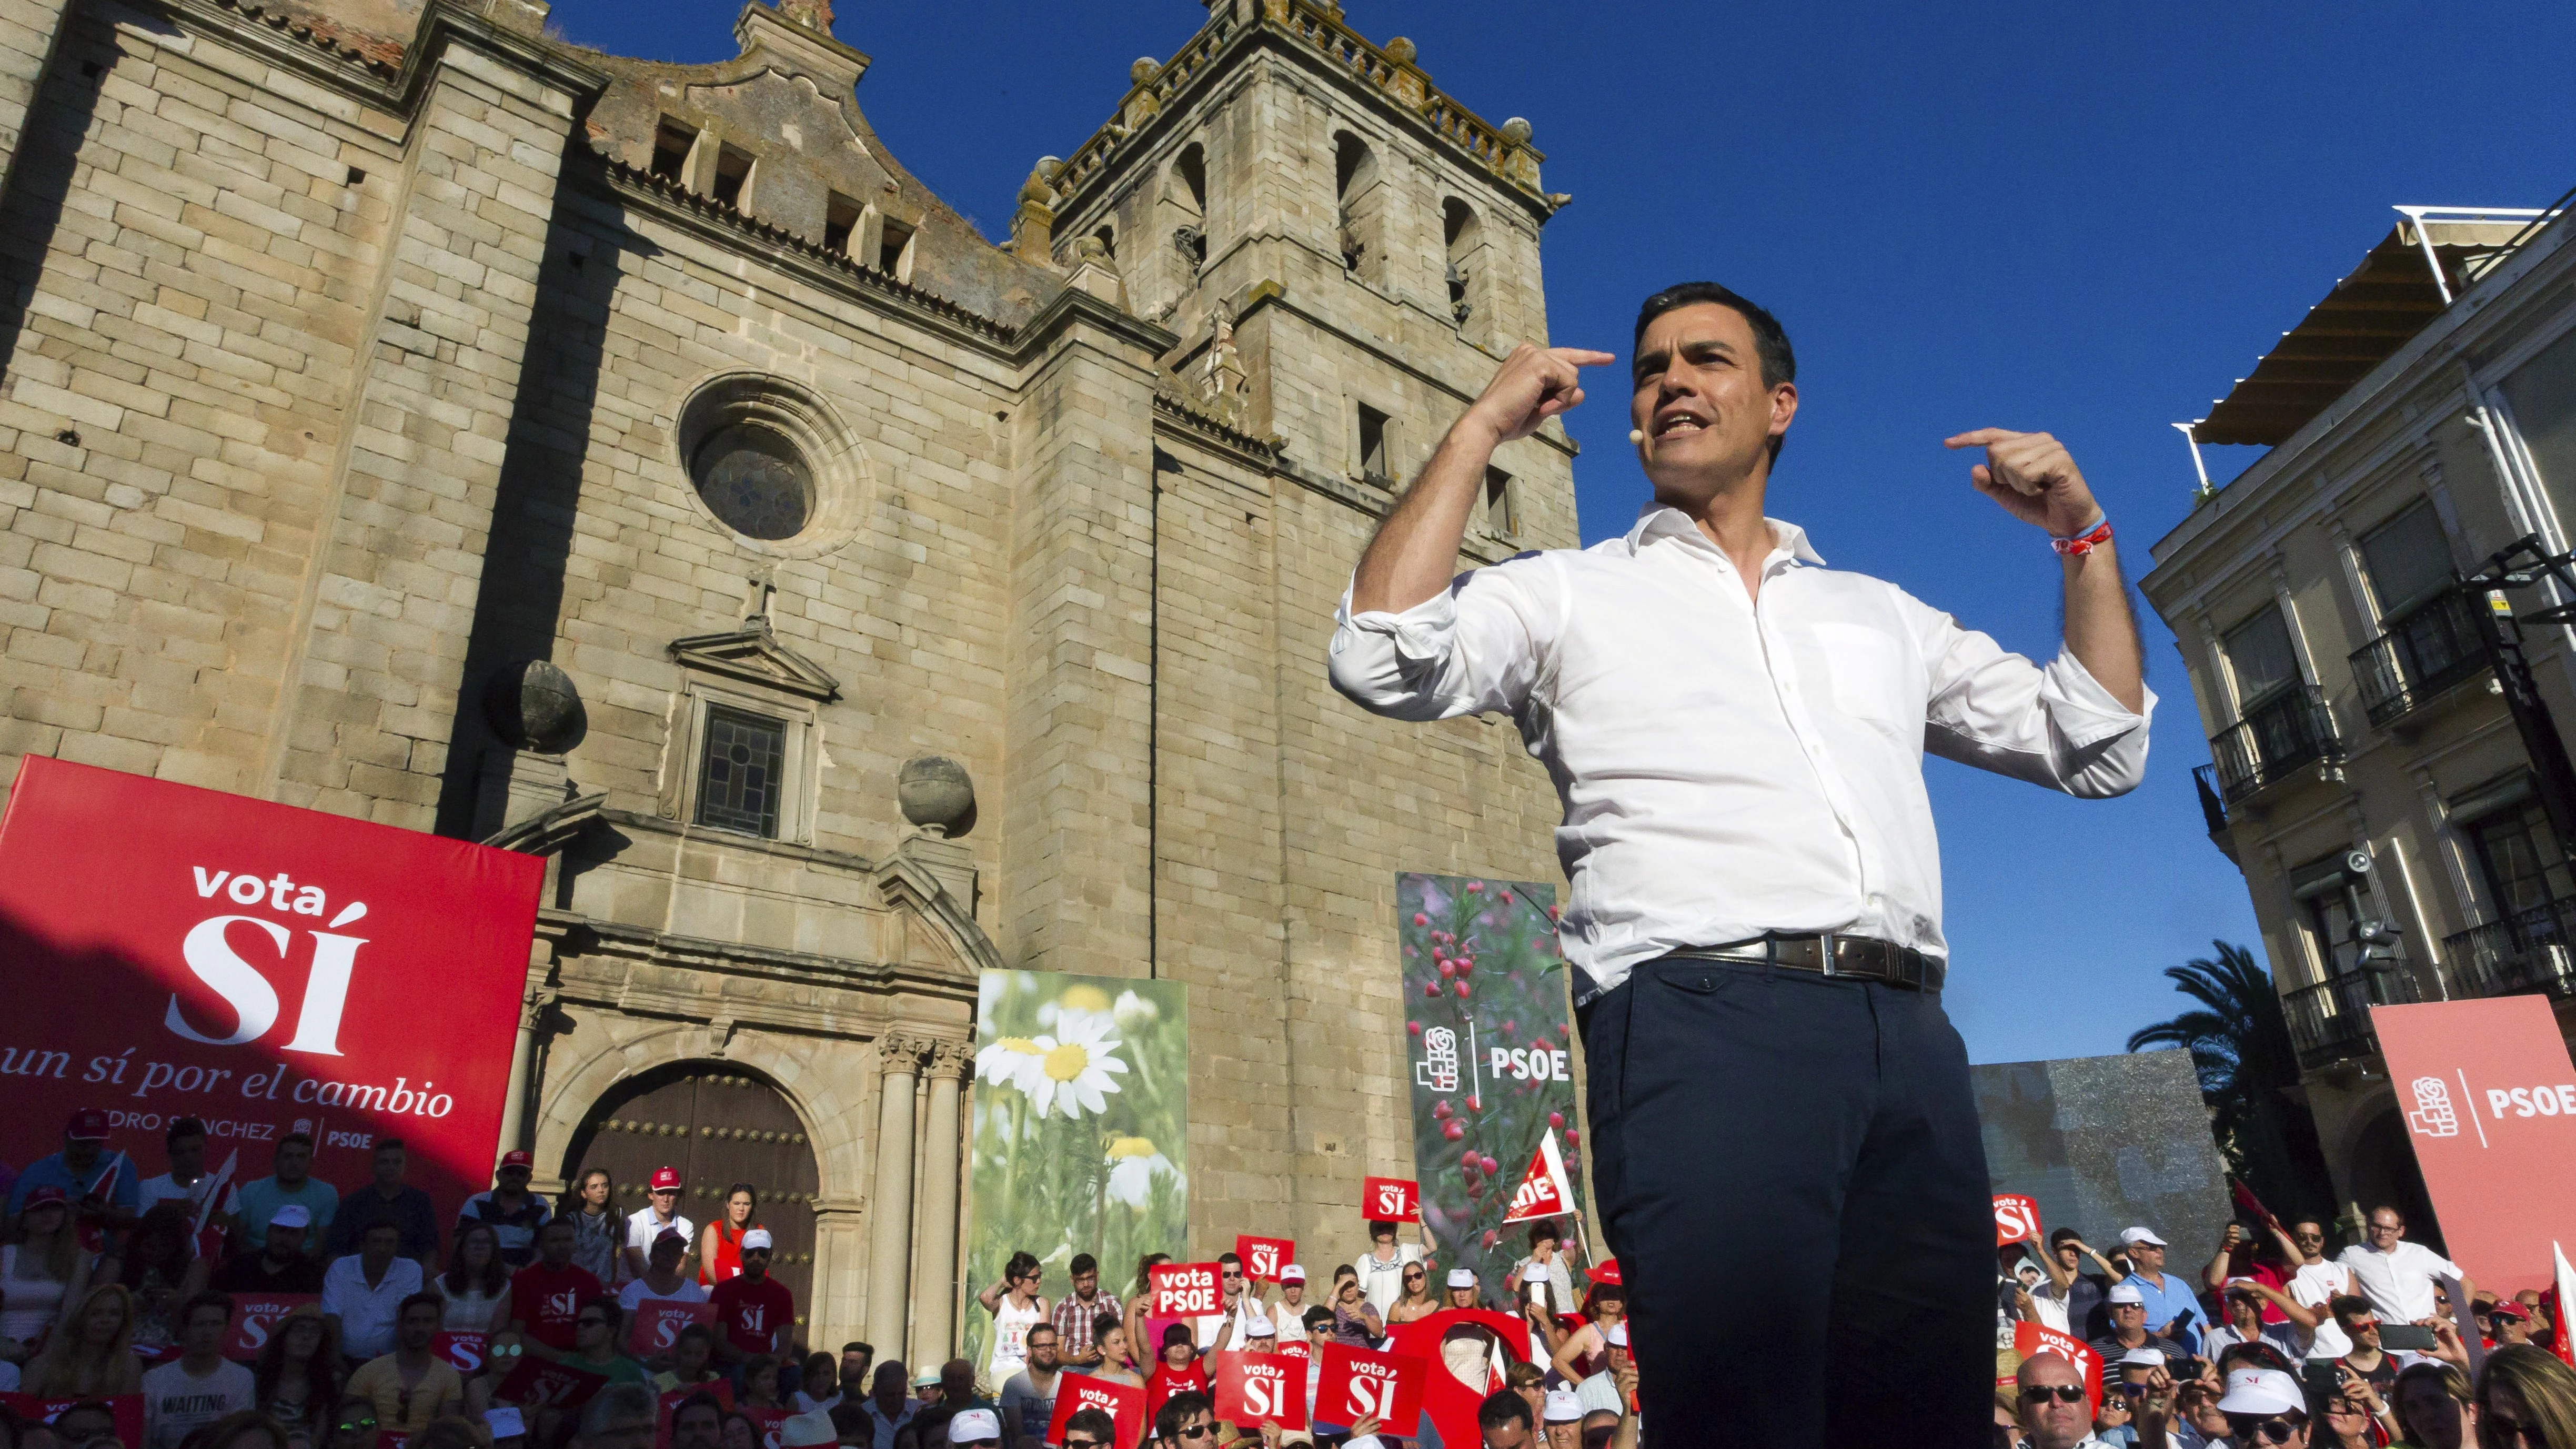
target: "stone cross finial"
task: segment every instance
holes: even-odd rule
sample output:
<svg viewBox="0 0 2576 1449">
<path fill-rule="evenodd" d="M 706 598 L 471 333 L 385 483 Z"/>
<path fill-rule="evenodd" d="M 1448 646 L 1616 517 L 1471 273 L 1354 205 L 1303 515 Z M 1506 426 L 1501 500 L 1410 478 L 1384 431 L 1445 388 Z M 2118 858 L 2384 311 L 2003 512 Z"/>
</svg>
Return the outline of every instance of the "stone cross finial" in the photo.
<svg viewBox="0 0 2576 1449">
<path fill-rule="evenodd" d="M 779 0 L 778 8 L 782 16 L 791 21 L 828 34 L 832 29 L 834 17 L 830 0 Z"/>
</svg>

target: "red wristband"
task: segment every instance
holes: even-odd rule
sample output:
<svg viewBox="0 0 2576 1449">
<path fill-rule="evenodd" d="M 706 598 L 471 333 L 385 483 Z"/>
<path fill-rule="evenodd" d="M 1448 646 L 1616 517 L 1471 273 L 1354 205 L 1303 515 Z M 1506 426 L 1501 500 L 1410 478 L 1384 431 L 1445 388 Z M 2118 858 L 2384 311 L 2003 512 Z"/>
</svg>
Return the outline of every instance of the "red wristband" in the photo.
<svg viewBox="0 0 2576 1449">
<path fill-rule="evenodd" d="M 2114 535 L 2111 526 L 2105 518 L 2088 532 L 2075 537 L 2051 539 L 2052 548 L 2061 555 L 2077 557 L 2087 555 L 2100 545 L 2109 542 Z"/>
</svg>

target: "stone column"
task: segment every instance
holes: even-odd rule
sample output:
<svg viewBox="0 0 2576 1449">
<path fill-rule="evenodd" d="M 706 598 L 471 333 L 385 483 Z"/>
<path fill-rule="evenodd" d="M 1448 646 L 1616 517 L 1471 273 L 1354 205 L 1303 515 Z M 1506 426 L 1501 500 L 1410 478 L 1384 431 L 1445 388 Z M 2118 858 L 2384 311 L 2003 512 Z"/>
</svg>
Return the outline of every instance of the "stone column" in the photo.
<svg viewBox="0 0 2576 1449">
<path fill-rule="evenodd" d="M 881 1097 L 869 1251 L 868 1336 L 882 1358 L 912 1361 L 904 1349 L 909 1306 L 909 1281 L 914 1132 L 914 1098 L 919 1059 L 929 1044 L 919 1039 L 890 1034 L 879 1039 Z"/>
<path fill-rule="evenodd" d="M 531 1069 L 534 1053 L 536 1029 L 546 1009 L 546 1002 L 539 993 L 530 992 L 523 1000 L 521 1017 L 511 1060 L 500 1135 L 501 1151 L 506 1152 L 526 1147 L 525 1133 Z"/>
<path fill-rule="evenodd" d="M 920 1235 L 914 1289 L 915 1353 L 922 1363 L 942 1363 L 956 1353 L 955 1310 L 957 1301 L 962 1082 L 973 1060 L 971 1043 L 940 1040 L 931 1044 L 926 1120 L 922 1140 Z"/>
</svg>

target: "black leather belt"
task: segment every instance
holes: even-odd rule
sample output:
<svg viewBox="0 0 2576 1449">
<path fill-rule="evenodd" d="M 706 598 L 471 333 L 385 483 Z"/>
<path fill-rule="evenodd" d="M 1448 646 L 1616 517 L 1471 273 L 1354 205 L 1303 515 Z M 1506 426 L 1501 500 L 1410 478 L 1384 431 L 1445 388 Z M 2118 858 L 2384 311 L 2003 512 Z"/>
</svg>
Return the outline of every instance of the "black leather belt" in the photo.
<svg viewBox="0 0 2576 1449">
<path fill-rule="evenodd" d="M 1672 952 L 1666 959 L 1710 960 L 1737 964 L 1765 964 L 1827 977 L 1872 980 L 1907 989 L 1939 992 L 1947 978 L 1945 961 L 1877 938 L 1829 933 L 1801 934 L 1770 933 L 1748 940 Z"/>
</svg>

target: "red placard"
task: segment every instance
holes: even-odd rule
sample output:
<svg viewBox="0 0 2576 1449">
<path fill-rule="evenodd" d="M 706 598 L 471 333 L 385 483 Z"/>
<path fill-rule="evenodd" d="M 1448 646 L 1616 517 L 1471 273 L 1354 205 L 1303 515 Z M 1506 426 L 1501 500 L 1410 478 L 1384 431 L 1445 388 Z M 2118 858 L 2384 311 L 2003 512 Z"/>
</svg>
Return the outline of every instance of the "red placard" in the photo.
<svg viewBox="0 0 2576 1449">
<path fill-rule="evenodd" d="M 1418 1183 L 1413 1180 L 1367 1177 L 1363 1180 L 1362 1217 L 1369 1221 L 1411 1222 L 1418 1220 L 1420 1195 Z"/>
<path fill-rule="evenodd" d="M 2072 1362 L 2083 1374 L 2093 1413 L 2098 1416 L 2101 1410 L 2104 1385 L 2102 1358 L 2084 1341 L 2034 1322 L 2022 1321 L 2015 1325 L 2015 1349 L 2024 1359 L 2041 1352 L 2054 1353 Z"/>
<path fill-rule="evenodd" d="M 1215 1418 L 1249 1429 L 1269 1421 L 1286 1430 L 1305 1428 L 1305 1387 L 1301 1368 L 1292 1374 L 1292 1365 L 1273 1354 L 1228 1351 L 1212 1354 Z"/>
<path fill-rule="evenodd" d="M 1210 1263 L 1158 1265 L 1151 1270 L 1151 1316 L 1159 1318 L 1185 1318 L 1218 1313 L 1222 1307 L 1220 1266 Z"/>
<path fill-rule="evenodd" d="M 629 1317 L 627 1352 L 638 1358 L 664 1357 L 673 1351 L 680 1332 L 693 1322 L 713 1325 L 716 1310 L 711 1302 L 682 1302 L 659 1299 L 646 1299 L 639 1302 Z"/>
<path fill-rule="evenodd" d="M 1238 1235 L 1235 1251 L 1243 1266 L 1247 1279 L 1257 1282 L 1275 1283 L 1279 1281 L 1279 1270 L 1294 1261 L 1295 1241 Z"/>
<path fill-rule="evenodd" d="M 442 1223 L 490 1181 L 544 865 L 540 858 L 329 813 L 28 755 L 0 818 L 0 919 L 10 923 L 0 958 L 0 998 L 46 1000 L 58 1007 L 29 1018 L 19 1046 L 34 1068 L 11 1078 L 11 1111 L 0 1115 L 0 1159 L 27 1162 L 54 1150 L 72 1109 L 107 1109 L 112 1147 L 157 1161 L 167 1121 L 188 1114 L 206 1121 L 217 1152 L 242 1143 L 245 1164 L 264 1164 L 277 1137 L 300 1129 L 313 1137 L 315 1178 L 362 1183 L 377 1134 L 406 1139 L 410 1184 L 426 1190 Z"/>
<path fill-rule="evenodd" d="M 141 1449 L 145 1431 L 145 1413 L 143 1397 L 139 1394 L 110 1397 L 102 1400 L 111 1410 L 118 1439 L 129 1449 Z M 49 1423 L 63 1411 L 88 1400 L 85 1396 L 47 1397 L 16 1393 L 0 1393 L 0 1404 L 12 1409 L 22 1417 Z"/>
<path fill-rule="evenodd" d="M 432 1341 L 432 1353 L 445 1360 L 463 1377 L 471 1378 L 483 1372 L 489 1363 L 488 1334 L 442 1331 Z"/>
<path fill-rule="evenodd" d="M 1381 1421 L 1381 1433 L 1410 1439 L 1418 1434 L 1421 1405 L 1429 1370 L 1428 1362 L 1421 1358 L 1368 1351 L 1335 1342 L 1324 1345 L 1322 1371 L 1317 1387 L 1314 1414 L 1319 1424 L 1346 1428 L 1361 1418 L 1373 1415 Z"/>
<path fill-rule="evenodd" d="M 603 1374 L 563 1364 L 528 1353 L 494 1391 L 495 1400 L 528 1409 L 549 1408 L 573 1409 L 581 1406 L 609 1381 Z"/>
<path fill-rule="evenodd" d="M 2371 1009 L 2371 1020 L 2390 1071 L 2397 1101 L 2450 1257 L 2481 1287 L 2504 1295 L 2552 1286 L 2552 1241 L 2576 1248 L 2576 1074 L 2545 997 L 2517 996 Z"/>
<path fill-rule="evenodd" d="M 1992 1199 L 1997 1248 L 2016 1242 L 2039 1242 L 2042 1238 L 2042 1221 L 2039 1206 L 2034 1198 L 2020 1194 L 1995 1194 Z"/>
<path fill-rule="evenodd" d="M 740 1411 L 752 1422 L 759 1435 L 761 1449 L 782 1449 L 784 1424 L 794 1413 L 789 1409 L 764 1410 L 756 1408 L 745 1408 Z"/>
<path fill-rule="evenodd" d="M 299 1306 L 318 1303 L 318 1294 L 288 1294 L 234 1293 L 235 1312 L 232 1322 L 232 1336 L 225 1348 L 226 1356 L 245 1362 L 254 1361 L 274 1335 L 280 1322 Z"/>
<path fill-rule="evenodd" d="M 1309 1368 L 1311 1351 L 1307 1339 L 1295 1335 L 1291 1323 L 1284 1322 L 1279 1325 L 1281 1332 L 1275 1351 L 1275 1356 L 1292 1363 L 1295 1371 L 1302 1380 Z"/>
<path fill-rule="evenodd" d="M 1145 1430 L 1145 1388 L 1121 1384 L 1069 1371 L 1059 1378 L 1053 1416 L 1046 1430 L 1045 1442 L 1050 1445 L 1062 1445 L 1070 1418 L 1082 1409 L 1099 1409 L 1111 1416 L 1115 1425 L 1114 1442 L 1118 1449 L 1134 1449 L 1142 1440 Z"/>
</svg>

